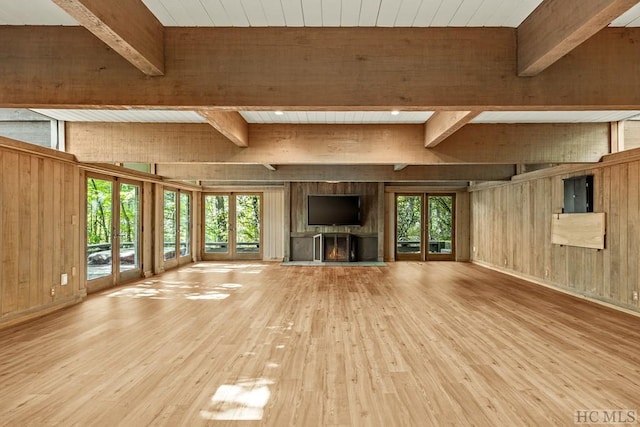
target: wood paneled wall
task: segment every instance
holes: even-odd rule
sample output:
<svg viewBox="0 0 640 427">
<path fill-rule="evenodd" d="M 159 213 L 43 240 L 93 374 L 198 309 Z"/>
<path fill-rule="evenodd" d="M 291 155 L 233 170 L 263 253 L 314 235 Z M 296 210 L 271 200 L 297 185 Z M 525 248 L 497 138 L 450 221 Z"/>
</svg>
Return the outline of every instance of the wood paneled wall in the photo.
<svg viewBox="0 0 640 427">
<path fill-rule="evenodd" d="M 285 227 L 285 218 L 284 187 L 275 187 L 263 190 L 263 225 L 264 229 L 263 236 L 263 260 L 268 261 L 279 260 L 281 261 L 284 257 Z"/>
<path fill-rule="evenodd" d="M 544 173 L 533 173 L 533 178 L 471 192 L 471 240 L 473 261 L 507 271 L 578 294 L 598 299 L 624 307 L 638 310 L 638 301 L 633 301 L 633 291 L 640 291 L 639 267 L 640 263 L 640 150 L 616 154 L 613 160 L 579 170 L 575 169 L 569 173 L 562 173 L 567 168 L 559 167 Z M 560 213 L 563 207 L 563 177 L 594 174 L 594 211 L 606 213 L 606 248 L 602 250 L 555 245 L 551 243 L 551 214 Z"/>
<path fill-rule="evenodd" d="M 84 286 L 81 286 L 82 242 L 80 230 L 81 200 L 80 187 L 81 173 L 77 165 L 72 162 L 57 159 L 53 156 L 45 156 L 0 147 L 0 249 L 0 325 L 9 324 L 42 314 L 64 305 L 80 301 L 85 294 Z M 68 274 L 68 285 L 61 286 L 61 274 Z"/>
<path fill-rule="evenodd" d="M 292 234 L 314 234 L 322 232 L 346 232 L 361 235 L 378 235 L 378 221 L 383 221 L 383 218 L 378 218 L 378 183 L 373 183 L 345 182 L 337 183 L 315 182 L 292 182 L 290 189 L 291 195 L 290 214 Z M 314 195 L 329 194 L 357 194 L 361 196 L 361 205 L 362 225 L 354 227 L 350 226 L 307 226 L 307 195 Z"/>
</svg>

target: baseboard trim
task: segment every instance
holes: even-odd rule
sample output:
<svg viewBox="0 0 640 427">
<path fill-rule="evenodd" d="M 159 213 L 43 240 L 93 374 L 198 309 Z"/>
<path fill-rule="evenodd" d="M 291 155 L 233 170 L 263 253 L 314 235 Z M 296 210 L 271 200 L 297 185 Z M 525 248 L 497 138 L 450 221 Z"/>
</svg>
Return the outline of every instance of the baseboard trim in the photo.
<svg viewBox="0 0 640 427">
<path fill-rule="evenodd" d="M 77 295 L 42 306 L 18 313 L 17 314 L 9 315 L 5 318 L 0 320 L 0 330 L 1 330 L 44 316 L 65 308 L 82 302 L 87 295 Z"/>
<path fill-rule="evenodd" d="M 504 269 L 482 261 L 472 260 L 471 263 L 479 266 L 485 268 L 505 274 L 534 284 L 539 285 L 558 292 L 594 303 L 599 305 L 635 316 L 640 318 L 640 311 L 620 306 L 616 304 L 592 297 L 582 293 L 570 291 L 570 290 L 544 282 L 534 277 L 517 273 L 512 270 Z"/>
</svg>

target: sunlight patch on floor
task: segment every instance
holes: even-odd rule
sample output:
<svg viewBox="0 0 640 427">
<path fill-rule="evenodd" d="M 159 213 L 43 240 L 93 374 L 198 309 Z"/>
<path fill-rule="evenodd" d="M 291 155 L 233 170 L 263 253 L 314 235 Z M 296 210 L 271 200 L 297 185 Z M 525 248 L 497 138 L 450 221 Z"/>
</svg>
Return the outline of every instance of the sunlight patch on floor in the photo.
<svg viewBox="0 0 640 427">
<path fill-rule="evenodd" d="M 219 387 L 211 398 L 209 408 L 200 412 L 201 419 L 209 420 L 262 420 L 264 409 L 271 396 L 270 385 L 274 384 L 273 380 L 262 378 L 257 379 L 252 379 L 242 380 L 230 385 L 226 384 Z"/>
<path fill-rule="evenodd" d="M 212 285 L 195 282 L 186 282 L 164 281 L 155 279 L 135 284 L 137 285 L 121 288 L 106 294 L 109 297 L 118 297 L 142 299 L 160 299 L 164 300 L 173 299 L 200 300 L 222 300 L 228 298 L 234 290 L 241 289 L 243 285 L 236 283 L 225 283 Z"/>
<path fill-rule="evenodd" d="M 205 274 L 214 273 L 230 273 L 230 272 L 246 274 L 260 274 L 267 266 L 267 265 L 251 263 L 221 263 L 217 262 L 215 263 L 197 263 L 189 267 L 181 269 L 182 272 L 191 273 L 201 273 Z"/>
</svg>

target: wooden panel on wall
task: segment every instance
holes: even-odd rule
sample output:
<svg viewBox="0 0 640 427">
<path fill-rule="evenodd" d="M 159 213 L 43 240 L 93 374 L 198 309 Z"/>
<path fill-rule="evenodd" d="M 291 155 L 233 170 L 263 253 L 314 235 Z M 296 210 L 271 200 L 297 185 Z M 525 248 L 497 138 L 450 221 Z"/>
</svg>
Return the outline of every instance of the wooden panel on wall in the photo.
<svg viewBox="0 0 640 427">
<path fill-rule="evenodd" d="M 264 227 L 263 244 L 263 259 L 267 261 L 272 260 L 282 260 L 284 256 L 285 224 L 284 201 L 284 187 L 277 187 L 279 188 L 270 189 L 263 191 L 263 223 Z"/>
<path fill-rule="evenodd" d="M 633 299 L 633 292 L 640 292 L 640 206 L 640 160 L 629 152 L 627 162 L 621 161 L 619 156 L 613 164 L 603 163 L 569 173 L 564 172 L 562 167 L 550 169 L 542 174 L 533 173 L 531 179 L 472 191 L 471 208 L 472 212 L 471 231 L 473 245 L 472 260 L 583 295 L 603 300 L 623 307 L 638 309 L 638 301 Z M 563 205 L 563 177 L 594 174 L 594 210 L 604 213 L 606 233 L 605 250 L 600 250 L 551 244 L 551 218 L 561 212 Z M 512 250 L 503 252 L 508 246 Z"/>
<path fill-rule="evenodd" d="M 6 148 L 0 148 L 0 241 L 0 325 L 10 324 L 51 310 L 56 307 L 79 301 L 84 296 L 80 288 L 81 242 L 79 217 L 80 211 L 80 171 L 76 165 L 62 159 L 58 160 L 54 151 L 50 150 L 52 157 Z M 68 285 L 61 286 L 61 274 L 68 274 Z"/>
<path fill-rule="evenodd" d="M 552 215 L 552 235 L 551 239 L 553 244 L 596 249 L 604 249 L 605 227 L 605 213 L 574 213 L 572 214 L 556 214 Z"/>
</svg>

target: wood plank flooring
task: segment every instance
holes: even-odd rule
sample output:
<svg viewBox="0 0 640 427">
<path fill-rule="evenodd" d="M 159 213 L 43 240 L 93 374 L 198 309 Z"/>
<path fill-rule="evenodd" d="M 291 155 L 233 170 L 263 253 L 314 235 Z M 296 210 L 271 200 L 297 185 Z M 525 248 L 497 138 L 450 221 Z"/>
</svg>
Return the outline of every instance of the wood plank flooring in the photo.
<svg viewBox="0 0 640 427">
<path fill-rule="evenodd" d="M 640 405 L 640 318 L 615 311 L 470 264 L 406 262 L 380 267 L 295 267 L 268 263 L 199 263 L 90 297 L 84 303 L 35 321 L 0 331 L 0 426 L 42 425 L 91 426 L 264 425 L 277 426 L 574 425 L 575 410 L 606 409 L 637 410 Z"/>
</svg>

